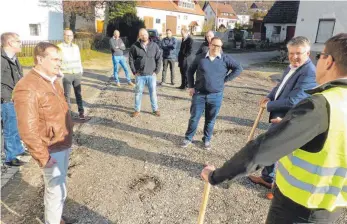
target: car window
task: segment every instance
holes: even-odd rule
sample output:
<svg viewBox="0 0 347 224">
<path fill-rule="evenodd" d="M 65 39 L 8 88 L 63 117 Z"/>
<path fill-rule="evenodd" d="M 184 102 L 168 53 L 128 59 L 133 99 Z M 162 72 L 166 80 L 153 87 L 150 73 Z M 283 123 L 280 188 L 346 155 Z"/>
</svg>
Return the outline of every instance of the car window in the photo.
<svg viewBox="0 0 347 224">
<path fill-rule="evenodd" d="M 156 36 L 156 33 L 153 31 L 148 31 L 150 37 L 151 36 Z"/>
</svg>

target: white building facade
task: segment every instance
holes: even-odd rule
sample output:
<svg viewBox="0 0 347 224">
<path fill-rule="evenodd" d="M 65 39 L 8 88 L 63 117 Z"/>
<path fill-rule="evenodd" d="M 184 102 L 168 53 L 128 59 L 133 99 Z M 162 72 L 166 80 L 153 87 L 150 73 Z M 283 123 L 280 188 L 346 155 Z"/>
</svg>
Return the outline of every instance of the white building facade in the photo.
<svg viewBox="0 0 347 224">
<path fill-rule="evenodd" d="M 21 40 L 63 40 L 63 20 L 62 1 L 60 5 L 55 5 L 55 7 L 48 7 L 40 6 L 39 0 L 12 0 L 10 1 L 2 1 L 0 9 L 0 19 L 1 23 L 0 28 L 0 33 L 9 32 L 14 32 L 20 35 Z"/>
</svg>

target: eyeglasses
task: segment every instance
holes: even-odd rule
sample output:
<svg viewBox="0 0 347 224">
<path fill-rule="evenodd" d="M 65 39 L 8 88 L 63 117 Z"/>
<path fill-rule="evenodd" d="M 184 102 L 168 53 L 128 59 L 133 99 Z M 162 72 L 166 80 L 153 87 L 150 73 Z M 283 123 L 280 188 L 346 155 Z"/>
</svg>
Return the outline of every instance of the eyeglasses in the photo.
<svg viewBox="0 0 347 224">
<path fill-rule="evenodd" d="M 330 55 L 332 58 L 334 62 L 334 59 L 332 55 L 322 52 L 320 52 L 316 54 L 316 60 L 318 61 L 320 59 L 321 55 L 328 56 Z"/>
<path fill-rule="evenodd" d="M 307 52 L 306 51 L 302 52 L 290 53 L 289 54 L 288 52 L 289 56 L 295 56 L 293 55 L 298 56 L 299 56 Z"/>
<path fill-rule="evenodd" d="M 212 47 L 217 48 L 221 48 L 223 46 L 219 45 L 211 44 Z"/>
</svg>

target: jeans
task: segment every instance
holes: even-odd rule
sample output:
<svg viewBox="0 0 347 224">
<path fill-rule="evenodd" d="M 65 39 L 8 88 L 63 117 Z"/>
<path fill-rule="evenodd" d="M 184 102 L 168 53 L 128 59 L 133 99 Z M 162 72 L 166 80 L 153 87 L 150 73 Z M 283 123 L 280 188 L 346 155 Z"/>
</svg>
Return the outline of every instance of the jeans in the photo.
<svg viewBox="0 0 347 224">
<path fill-rule="evenodd" d="M 158 109 L 157 99 L 156 88 L 156 76 L 152 75 L 144 75 L 142 76 L 136 76 L 135 98 L 135 111 L 140 112 L 141 108 L 142 94 L 145 86 L 147 85 L 148 87 L 150 97 L 151 105 L 153 112 L 157 111 Z"/>
<path fill-rule="evenodd" d="M 213 134 L 213 130 L 216 118 L 220 110 L 223 98 L 223 91 L 218 93 L 214 93 L 206 94 L 196 93 L 193 95 L 192 102 L 190 110 L 191 116 L 189 120 L 188 128 L 185 134 L 185 139 L 192 141 L 197 129 L 199 121 L 204 111 L 205 111 L 205 115 L 204 134 L 203 141 L 206 142 L 211 140 Z"/>
<path fill-rule="evenodd" d="M 13 102 L 7 102 L 1 104 L 1 115 L 3 123 L 4 146 L 5 158 L 5 162 L 9 162 L 15 159 L 16 159 L 16 157 L 24 152 L 24 149 L 22 145 L 18 131 L 16 115 L 14 106 Z"/>
<path fill-rule="evenodd" d="M 274 194 L 268 214 L 266 224 L 293 224 L 306 223 L 325 224 L 334 223 L 338 219 L 342 212 L 343 208 L 337 208 L 334 212 L 330 212 L 326 210 L 322 209 L 310 209 L 298 204 L 285 196 L 281 193 L 279 188 L 275 184 Z"/>
<path fill-rule="evenodd" d="M 45 186 L 44 198 L 45 212 L 45 224 L 60 224 L 60 222 L 62 215 L 65 200 L 67 196 L 66 183 L 66 179 L 68 168 L 69 161 L 69 157 L 71 149 L 67 149 L 59 152 L 51 153 L 51 157 L 57 160 L 57 163 L 52 166 L 54 167 L 48 168 L 43 168 L 43 174 Z"/>
<path fill-rule="evenodd" d="M 64 94 L 70 110 L 71 112 L 71 102 L 70 97 L 71 89 L 71 85 L 73 86 L 77 104 L 78 106 L 78 112 L 82 114 L 84 113 L 83 103 L 82 99 L 81 90 L 81 86 L 82 74 L 65 74 L 63 80 Z"/>
<path fill-rule="evenodd" d="M 174 76 L 175 64 L 175 60 L 173 59 L 163 59 L 163 67 L 162 78 L 162 82 L 165 82 L 166 78 L 167 69 L 168 65 L 169 65 L 171 73 L 171 84 L 174 84 Z"/>
<path fill-rule="evenodd" d="M 130 79 L 129 71 L 127 66 L 126 61 L 124 56 L 112 56 L 113 65 L 114 69 L 113 75 L 116 83 L 119 83 L 118 70 L 119 72 L 119 65 L 121 65 L 125 73 L 126 78 L 128 83 L 131 82 L 131 77 Z"/>
</svg>

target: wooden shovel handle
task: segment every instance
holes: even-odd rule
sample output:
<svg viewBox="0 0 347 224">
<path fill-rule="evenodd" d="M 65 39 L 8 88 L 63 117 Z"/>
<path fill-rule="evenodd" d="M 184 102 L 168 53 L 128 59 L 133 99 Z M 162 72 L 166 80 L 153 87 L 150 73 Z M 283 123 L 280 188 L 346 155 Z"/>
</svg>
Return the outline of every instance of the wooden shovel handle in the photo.
<svg viewBox="0 0 347 224">
<path fill-rule="evenodd" d="M 211 186 L 209 182 L 207 181 L 206 180 L 204 187 L 203 198 L 202 203 L 200 209 L 198 220 L 198 224 L 203 224 L 204 220 L 204 218 L 205 214 L 208 201 L 210 189 Z"/>
<path fill-rule="evenodd" d="M 265 108 L 261 107 L 259 111 L 256 119 L 254 123 L 250 134 L 247 141 L 253 140 L 252 139 L 254 135 L 255 130 L 257 127 L 261 117 Z"/>
</svg>

